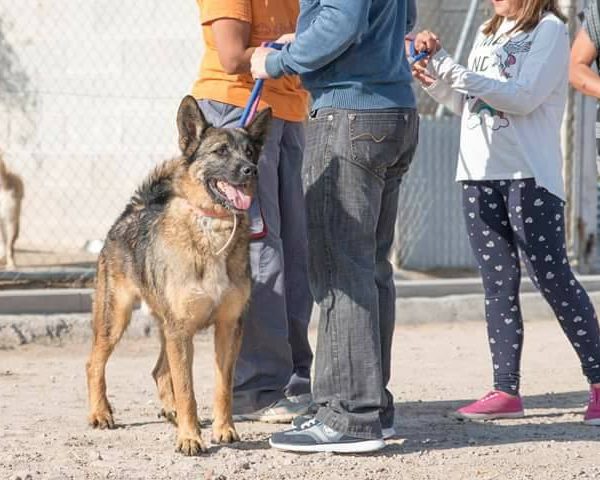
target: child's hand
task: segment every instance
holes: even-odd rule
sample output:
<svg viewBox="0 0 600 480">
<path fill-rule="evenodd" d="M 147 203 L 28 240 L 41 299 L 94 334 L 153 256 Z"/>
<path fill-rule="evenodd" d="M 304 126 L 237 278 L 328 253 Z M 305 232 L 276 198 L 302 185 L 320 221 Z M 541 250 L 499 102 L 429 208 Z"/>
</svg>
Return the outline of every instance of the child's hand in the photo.
<svg viewBox="0 0 600 480">
<path fill-rule="evenodd" d="M 415 51 L 420 52 L 427 51 L 430 56 L 435 54 L 439 50 L 441 49 L 441 43 L 437 35 L 429 31 L 425 30 L 418 33 L 415 37 Z"/>
<path fill-rule="evenodd" d="M 417 62 L 412 65 L 412 75 L 422 86 L 426 88 L 432 85 L 437 80 L 427 70 L 428 58 Z"/>
</svg>

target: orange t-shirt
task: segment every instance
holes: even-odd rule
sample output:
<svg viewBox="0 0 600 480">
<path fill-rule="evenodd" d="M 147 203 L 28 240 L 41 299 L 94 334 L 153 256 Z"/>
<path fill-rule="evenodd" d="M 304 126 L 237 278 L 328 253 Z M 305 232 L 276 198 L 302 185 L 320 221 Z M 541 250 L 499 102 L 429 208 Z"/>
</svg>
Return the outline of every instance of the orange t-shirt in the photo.
<svg viewBox="0 0 600 480">
<path fill-rule="evenodd" d="M 213 100 L 241 107 L 245 106 L 249 98 L 254 82 L 250 74 L 230 75 L 225 73 L 219 60 L 211 24 L 215 20 L 225 18 L 237 19 L 251 24 L 250 46 L 260 46 L 262 42 L 275 40 L 284 34 L 294 32 L 299 11 L 299 0 L 197 0 L 199 7 L 205 45 L 205 53 L 201 63 L 198 77 L 193 86 L 192 94 L 195 98 Z M 283 120 L 300 122 L 305 119 L 308 107 L 308 93 L 302 89 L 300 79 L 296 76 L 287 76 L 279 79 L 270 79 L 265 81 L 260 108 L 268 105 L 272 107 L 274 116 Z"/>
</svg>

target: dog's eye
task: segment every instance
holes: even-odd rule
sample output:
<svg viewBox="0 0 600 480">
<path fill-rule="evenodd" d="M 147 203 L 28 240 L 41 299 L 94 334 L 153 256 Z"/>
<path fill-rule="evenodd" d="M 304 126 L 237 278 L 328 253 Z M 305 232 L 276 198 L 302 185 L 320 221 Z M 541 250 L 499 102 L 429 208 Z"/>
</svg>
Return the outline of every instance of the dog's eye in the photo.
<svg viewBox="0 0 600 480">
<path fill-rule="evenodd" d="M 228 149 L 227 145 L 221 145 L 216 151 L 217 154 L 221 156 L 224 156 L 228 154 Z"/>
</svg>

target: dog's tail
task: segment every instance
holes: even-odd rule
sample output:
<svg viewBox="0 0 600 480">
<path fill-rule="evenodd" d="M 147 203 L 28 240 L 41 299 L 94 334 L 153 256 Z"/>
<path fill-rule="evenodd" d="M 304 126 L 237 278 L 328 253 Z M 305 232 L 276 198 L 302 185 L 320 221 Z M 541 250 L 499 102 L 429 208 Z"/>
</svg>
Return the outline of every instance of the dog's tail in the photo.
<svg viewBox="0 0 600 480">
<path fill-rule="evenodd" d="M 4 161 L 3 154 L 2 150 L 0 150 L 0 176 L 1 178 L 5 178 L 7 174 L 7 170 L 6 165 Z"/>
<path fill-rule="evenodd" d="M 24 186 L 22 178 L 18 175 L 10 171 L 7 166 L 3 156 L 3 152 L 0 148 L 0 180 L 4 184 L 3 188 L 8 189 L 13 191 L 13 193 L 18 199 L 22 199 L 24 196 Z"/>
</svg>

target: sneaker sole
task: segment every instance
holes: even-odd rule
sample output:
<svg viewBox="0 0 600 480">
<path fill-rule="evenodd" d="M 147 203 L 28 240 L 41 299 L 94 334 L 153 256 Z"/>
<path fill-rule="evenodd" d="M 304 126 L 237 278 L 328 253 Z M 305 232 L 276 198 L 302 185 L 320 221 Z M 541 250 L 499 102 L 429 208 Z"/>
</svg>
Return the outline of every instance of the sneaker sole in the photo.
<svg viewBox="0 0 600 480">
<path fill-rule="evenodd" d="M 256 422 L 272 424 L 283 424 L 290 423 L 298 414 L 292 414 L 270 415 L 255 415 L 250 414 L 246 415 L 233 415 L 233 422 Z"/>
<path fill-rule="evenodd" d="M 598 418 L 594 419 L 584 420 L 584 424 L 592 426 L 600 426 L 600 418 Z"/>
<path fill-rule="evenodd" d="M 479 420 L 488 420 L 505 419 L 509 419 L 524 418 L 524 411 L 519 412 L 502 413 L 490 414 L 480 414 L 472 413 L 474 414 L 469 414 L 458 412 L 453 412 L 452 415 L 453 417 L 458 419 Z"/>
<path fill-rule="evenodd" d="M 377 451 L 383 449 L 385 446 L 383 439 L 367 440 L 356 442 L 335 444 L 337 443 L 308 445 L 298 445 L 282 444 L 274 442 L 270 439 L 269 443 L 272 448 L 286 451 L 310 453 L 322 452 L 343 453 L 365 453 Z"/>
</svg>

